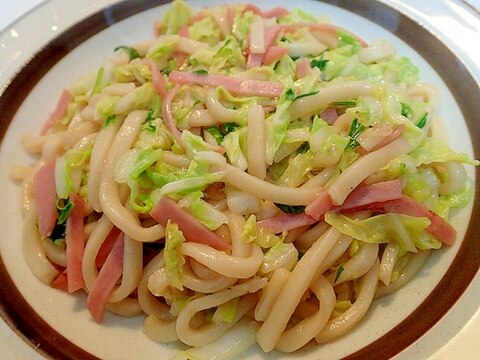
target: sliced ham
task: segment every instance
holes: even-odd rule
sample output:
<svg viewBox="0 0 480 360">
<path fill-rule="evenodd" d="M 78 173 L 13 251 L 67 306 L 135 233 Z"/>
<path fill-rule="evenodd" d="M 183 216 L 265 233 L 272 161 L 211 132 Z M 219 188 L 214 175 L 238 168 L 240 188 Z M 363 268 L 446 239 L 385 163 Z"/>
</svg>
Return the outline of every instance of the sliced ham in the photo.
<svg viewBox="0 0 480 360">
<path fill-rule="evenodd" d="M 33 195 L 35 203 L 36 211 L 38 218 L 38 223 L 39 233 L 42 238 L 49 236 L 52 232 L 58 218 L 58 212 L 56 206 L 55 170 L 56 159 L 53 159 L 38 170 L 34 176 L 33 183 Z"/>
<path fill-rule="evenodd" d="M 307 58 L 305 58 L 298 61 L 296 71 L 296 75 L 297 79 L 300 79 L 309 76 L 311 71 L 310 60 Z"/>
<path fill-rule="evenodd" d="M 338 114 L 335 108 L 328 108 L 324 110 L 320 115 L 321 118 L 330 125 L 334 124 L 338 117 Z"/>
<path fill-rule="evenodd" d="M 266 18 L 281 17 L 288 15 L 290 12 L 286 9 L 282 7 L 277 7 L 264 11 L 263 12 L 260 8 L 253 4 L 246 4 L 244 10 L 243 8 L 243 12 L 250 11 L 261 16 Z"/>
<path fill-rule="evenodd" d="M 97 323 L 99 323 L 103 320 L 103 316 L 106 304 L 111 293 L 122 275 L 123 271 L 124 238 L 124 236 L 122 232 L 118 237 L 116 242 L 99 273 L 98 277 L 95 282 L 87 298 L 86 304 L 89 311 Z"/>
<path fill-rule="evenodd" d="M 289 50 L 287 48 L 279 46 L 270 46 L 267 50 L 263 57 L 263 64 L 268 65 L 269 65 L 279 60 L 284 56 L 288 54 Z"/>
<path fill-rule="evenodd" d="M 305 212 L 307 214 L 318 220 L 321 220 L 327 211 L 339 212 L 354 209 L 373 203 L 399 199 L 402 197 L 401 186 L 400 180 L 392 180 L 358 187 L 350 193 L 343 204 L 339 206 L 334 206 L 332 201 L 327 191 L 321 193 L 306 207 Z"/>
<path fill-rule="evenodd" d="M 118 236 L 119 236 L 121 231 L 117 227 L 113 227 L 112 229 L 102 244 L 97 254 L 95 261 L 95 266 L 99 267 L 103 266 L 106 260 L 117 240 Z"/>
<path fill-rule="evenodd" d="M 323 219 L 326 212 L 330 210 L 333 205 L 332 199 L 327 191 L 322 191 L 315 197 L 311 203 L 307 205 L 305 209 L 305 213 L 318 221 L 319 220 Z"/>
<path fill-rule="evenodd" d="M 180 207 L 177 203 L 165 195 L 160 200 L 149 214 L 161 225 L 166 226 L 168 220 L 177 224 L 179 228 L 183 233 L 187 241 L 189 241 L 204 244 L 221 251 L 227 251 L 231 249 L 231 245 L 225 241 L 222 237 L 211 231 L 204 226 L 194 217 L 185 210 Z"/>
<path fill-rule="evenodd" d="M 319 221 L 304 213 L 293 214 L 287 213 L 283 213 L 272 218 L 262 220 L 257 222 L 257 225 L 261 228 L 267 230 L 272 233 L 277 234 L 282 232 L 285 230 L 287 231 L 314 224 Z"/>
<path fill-rule="evenodd" d="M 68 290 L 68 283 L 67 274 L 66 270 L 62 272 L 51 282 L 50 286 L 59 290 L 67 292 Z"/>
<path fill-rule="evenodd" d="M 427 217 L 431 223 L 427 229 L 427 231 L 437 238 L 446 245 L 453 245 L 456 239 L 456 231 L 451 224 L 427 208 L 422 204 L 411 198 L 403 194 L 399 199 L 382 202 L 377 202 L 362 206 L 358 208 L 351 209 L 351 211 L 364 210 L 368 210 L 386 213 L 395 213 L 418 217 Z"/>
<path fill-rule="evenodd" d="M 165 80 L 163 76 L 160 72 L 157 66 L 153 61 L 148 59 L 144 59 L 144 61 L 148 66 L 151 72 L 152 78 L 152 83 L 157 93 L 163 98 L 165 98 L 167 94 L 167 88 Z"/>
<path fill-rule="evenodd" d="M 187 37 L 188 39 L 189 35 L 189 30 L 187 26 L 184 26 L 180 27 L 180 28 L 178 32 L 178 36 L 179 35 L 182 37 Z"/>
<path fill-rule="evenodd" d="M 293 25 L 299 28 L 307 27 L 313 32 L 318 32 L 326 35 L 332 38 L 336 46 L 338 39 L 338 31 L 342 31 L 352 35 L 359 42 L 362 47 L 367 47 L 368 45 L 364 40 L 355 34 L 348 31 L 341 27 L 336 26 L 331 24 L 323 23 L 305 23 L 301 24 L 297 24 Z M 330 45 L 329 43 L 325 45 Z"/>
<path fill-rule="evenodd" d="M 70 101 L 72 100 L 72 94 L 67 90 L 63 90 L 59 100 L 54 111 L 55 112 L 50 113 L 49 117 L 42 127 L 41 132 L 40 130 L 40 135 L 45 135 L 50 128 L 57 122 L 66 115 Z"/>
<path fill-rule="evenodd" d="M 279 97 L 283 92 L 283 85 L 280 83 L 267 81 L 243 79 L 238 77 L 214 74 L 197 74 L 190 72 L 172 71 L 169 76 L 170 81 L 179 84 L 193 84 L 212 87 L 223 86 L 229 91 L 238 95 L 251 96 Z"/>
<path fill-rule="evenodd" d="M 84 251 L 85 243 L 84 224 L 83 220 L 85 212 L 85 203 L 83 199 L 75 193 L 70 194 L 70 200 L 73 204 L 73 208 L 66 222 L 66 239 L 65 237 L 66 247 L 67 277 L 68 281 L 68 292 L 74 292 L 83 288 L 85 286 L 82 273 L 82 262 Z"/>
<path fill-rule="evenodd" d="M 351 192 L 342 205 L 332 207 L 329 211 L 341 212 L 373 203 L 382 202 L 400 199 L 402 196 L 402 189 L 400 180 L 396 179 L 397 180 L 386 181 L 358 187 L 358 188 Z"/>
<path fill-rule="evenodd" d="M 248 69 L 261 66 L 264 56 L 264 54 L 255 54 L 249 53 L 247 59 L 247 63 L 246 65 L 247 69 Z"/>
</svg>

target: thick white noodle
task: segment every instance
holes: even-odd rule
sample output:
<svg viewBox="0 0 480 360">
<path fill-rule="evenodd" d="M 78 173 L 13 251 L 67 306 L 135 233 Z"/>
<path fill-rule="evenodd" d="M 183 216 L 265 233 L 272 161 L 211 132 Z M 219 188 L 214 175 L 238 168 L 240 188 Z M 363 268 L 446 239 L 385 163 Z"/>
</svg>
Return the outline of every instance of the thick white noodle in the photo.
<svg viewBox="0 0 480 360">
<path fill-rule="evenodd" d="M 148 288 L 148 279 L 157 270 L 165 266 L 163 250 L 151 260 L 144 269 L 142 277 L 138 286 L 138 298 L 139 304 L 145 314 L 154 316 L 167 321 L 175 320 L 173 316 L 170 312 L 168 306 L 158 300 L 151 292 Z"/>
<path fill-rule="evenodd" d="M 257 342 L 266 353 L 273 350 L 283 332 L 287 326 L 289 320 L 310 284 L 317 270 L 331 249 L 342 235 L 335 228 L 330 228 L 318 239 L 299 261 L 290 276 L 286 284 L 277 298 L 269 315 L 258 331 L 257 334 Z"/>
<path fill-rule="evenodd" d="M 191 327 L 190 322 L 196 314 L 204 310 L 213 308 L 225 303 L 235 298 L 238 298 L 250 293 L 255 293 L 266 285 L 267 281 L 265 278 L 254 277 L 242 283 L 214 294 L 204 296 L 189 301 L 177 317 L 176 327 L 177 333 L 181 341 L 186 344 L 192 346 L 200 346 L 210 342 L 218 338 L 237 321 L 250 309 L 254 307 L 255 301 L 250 301 L 246 304 L 240 299 L 234 320 L 230 323 L 226 322 L 222 322 L 216 325 L 212 324 L 206 325 L 199 329 L 195 329 Z"/>
<path fill-rule="evenodd" d="M 379 265 L 377 260 L 370 269 L 364 276 L 359 294 L 355 302 L 342 314 L 329 321 L 320 333 L 315 338 L 318 343 L 326 343 L 339 338 L 349 331 L 359 323 L 368 310 L 373 300 L 378 280 L 378 275 Z"/>
<path fill-rule="evenodd" d="M 149 228 L 144 228 L 139 224 L 137 219 L 122 205 L 118 192 L 118 185 L 114 179 L 114 168 L 117 161 L 125 152 L 129 150 L 136 138 L 146 117 L 146 111 L 133 111 L 126 118 L 121 128 L 117 134 L 108 154 L 103 173 L 101 178 L 99 195 L 101 208 L 105 215 L 120 229 L 128 236 L 135 240 L 145 242 L 152 242 L 164 237 L 164 228 L 160 225 L 156 225 Z"/>
<path fill-rule="evenodd" d="M 228 164 L 224 164 L 226 172 L 224 180 L 228 183 L 233 185 L 243 191 L 251 194 L 256 197 L 274 202 L 290 205 L 308 205 L 319 191 L 321 191 L 321 188 L 309 188 L 305 189 L 301 188 L 293 188 L 278 186 L 248 174 Z"/>
<path fill-rule="evenodd" d="M 232 241 L 232 256 L 243 258 L 250 256 L 252 249 L 252 245 L 245 242 L 241 237 L 242 232 L 244 226 L 246 222 L 243 216 L 230 212 L 226 215 L 228 215 L 228 221 L 227 225 L 230 232 L 230 236 Z"/>
<path fill-rule="evenodd" d="M 321 221 L 313 227 L 309 229 L 302 234 L 295 240 L 295 244 L 296 248 L 300 251 L 305 252 L 309 249 L 316 240 L 330 228 L 330 225 L 323 221 Z"/>
<path fill-rule="evenodd" d="M 390 283 L 393 269 L 398 256 L 400 251 L 400 247 L 396 241 L 390 241 L 386 246 L 382 255 L 381 262 L 380 261 L 379 279 L 382 283 L 388 286 Z"/>
<path fill-rule="evenodd" d="M 269 314 L 276 299 L 285 285 L 290 274 L 290 272 L 283 268 L 279 268 L 274 271 L 273 276 L 263 290 L 260 299 L 257 304 L 255 308 L 254 317 L 256 321 L 262 322 L 266 319 Z"/>
<path fill-rule="evenodd" d="M 90 165 L 87 187 L 88 192 L 87 197 L 88 202 L 96 212 L 101 212 L 99 197 L 99 192 L 100 182 L 108 152 L 119 129 L 122 122 L 118 119 L 114 123 L 99 131 L 94 143 L 91 153 L 89 167 Z"/>
<path fill-rule="evenodd" d="M 313 280 L 310 288 L 318 299 L 319 305 L 318 311 L 314 314 L 304 319 L 293 327 L 287 330 L 283 333 L 275 347 L 277 350 L 288 353 L 295 351 L 305 345 L 319 333 L 328 321 L 336 303 L 336 296 L 332 286 L 324 276 L 320 275 L 317 279 Z"/>
<path fill-rule="evenodd" d="M 343 270 L 337 277 L 337 273 L 333 273 L 328 276 L 328 279 L 332 284 L 337 285 L 360 277 L 364 275 L 370 269 L 373 264 L 378 258 L 377 256 L 378 254 L 379 244 L 365 244 L 343 265 Z"/>
<path fill-rule="evenodd" d="M 34 205 L 29 209 L 24 220 L 22 233 L 23 247 L 26 261 L 33 273 L 39 280 L 48 285 L 59 275 L 59 271 L 53 266 L 47 258 L 45 253 L 41 245 L 41 240 L 39 236 L 36 221 L 37 217 Z"/>
<path fill-rule="evenodd" d="M 112 303 L 107 303 L 105 307 L 109 312 L 125 317 L 133 317 L 138 316 L 144 314 L 140 306 L 139 307 L 138 299 L 128 297 L 118 302 Z"/>
<path fill-rule="evenodd" d="M 168 343 L 176 341 L 179 339 L 176 330 L 176 320 L 165 320 L 158 317 L 152 314 L 147 316 L 144 322 L 143 331 L 151 340 L 162 343 Z"/>
<path fill-rule="evenodd" d="M 331 186 L 329 187 L 328 192 L 334 204 L 341 205 L 351 191 L 357 187 L 362 181 L 374 172 L 386 165 L 389 161 L 410 150 L 411 146 L 407 141 L 400 137 L 394 141 L 378 150 L 367 154 L 359 159 L 341 173 Z"/>
<path fill-rule="evenodd" d="M 41 245 L 48 259 L 54 264 L 64 267 L 66 267 L 67 263 L 66 262 L 66 253 L 65 249 L 55 245 L 49 238 L 44 238 L 42 239 L 41 240 Z"/>
<path fill-rule="evenodd" d="M 325 258 L 322 264 L 317 271 L 317 275 L 323 274 L 326 271 L 333 265 L 334 265 L 337 260 L 347 251 L 353 239 L 348 236 L 341 236 L 337 243 L 329 252 Z"/>
<path fill-rule="evenodd" d="M 333 102 L 350 99 L 355 99 L 361 96 L 371 95 L 378 88 L 374 85 L 366 81 L 348 81 L 344 82 L 339 82 L 330 84 L 320 89 L 317 94 L 305 97 L 297 100 L 291 105 L 290 109 L 293 119 L 297 119 L 315 111 L 325 108 L 331 103 Z"/>
<path fill-rule="evenodd" d="M 266 175 L 266 130 L 265 114 L 262 106 L 255 104 L 249 108 L 248 115 L 247 138 L 247 151 L 248 173 L 263 180 Z"/>
<path fill-rule="evenodd" d="M 404 286 L 412 280 L 421 269 L 430 256 L 431 250 L 423 250 L 411 255 L 411 257 L 407 265 L 403 268 L 402 272 L 398 278 L 393 282 L 391 282 L 388 286 L 380 284 L 375 294 L 375 298 L 379 298 L 385 296 L 398 290 Z"/>
<path fill-rule="evenodd" d="M 229 255 L 222 251 L 219 251 L 209 246 L 191 242 L 186 242 L 182 244 L 181 251 L 182 255 L 191 257 L 200 263 L 206 266 L 216 272 L 227 277 L 231 277 L 245 279 L 255 275 L 259 268 L 263 260 L 263 253 L 260 247 L 256 244 L 252 244 L 252 250 L 249 257 L 238 257 Z"/>
</svg>

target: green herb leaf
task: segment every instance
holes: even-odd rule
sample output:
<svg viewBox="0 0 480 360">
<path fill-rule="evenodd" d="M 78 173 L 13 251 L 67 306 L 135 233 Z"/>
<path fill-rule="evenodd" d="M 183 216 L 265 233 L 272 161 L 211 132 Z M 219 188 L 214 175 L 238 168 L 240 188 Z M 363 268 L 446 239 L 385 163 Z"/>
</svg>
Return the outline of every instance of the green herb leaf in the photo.
<svg viewBox="0 0 480 360">
<path fill-rule="evenodd" d="M 276 203 L 275 204 L 276 206 L 284 212 L 286 213 L 290 213 L 294 214 L 303 213 L 305 210 L 305 206 L 294 206 Z"/>
<path fill-rule="evenodd" d="M 102 67 L 100 67 L 98 71 L 94 86 L 92 90 L 92 94 L 100 93 L 102 90 L 103 89 L 102 84 L 104 72 L 104 68 Z"/>
<path fill-rule="evenodd" d="M 417 127 L 421 129 L 425 126 L 427 122 L 427 118 L 428 112 L 424 112 L 418 121 L 416 125 Z"/>
<path fill-rule="evenodd" d="M 357 105 L 357 104 L 356 100 L 346 100 L 342 101 L 332 102 L 331 105 L 335 107 L 353 107 Z"/>
<path fill-rule="evenodd" d="M 138 50 L 132 47 L 122 45 L 115 48 L 114 51 L 122 50 L 126 52 L 129 56 L 130 60 L 141 57 L 138 51 Z"/>
<path fill-rule="evenodd" d="M 213 126 L 205 129 L 209 134 L 213 136 L 219 146 L 222 143 L 224 136 L 218 126 Z"/>
<path fill-rule="evenodd" d="M 116 119 L 116 115 L 111 115 L 109 116 L 108 116 L 104 123 L 102 125 L 102 129 L 107 127 L 115 123 Z"/>
<path fill-rule="evenodd" d="M 324 70 L 329 60 L 325 59 L 312 59 L 310 63 L 310 64 L 312 68 L 315 67 L 319 68 L 320 70 Z"/>
<path fill-rule="evenodd" d="M 411 119 L 412 115 L 413 115 L 413 111 L 411 107 L 406 103 L 401 102 L 401 112 L 402 116 L 404 116 L 409 119 Z"/>
<path fill-rule="evenodd" d="M 56 205 L 57 210 L 59 215 L 57 222 L 60 225 L 65 223 L 71 212 L 74 206 L 73 202 L 72 202 L 68 199 L 63 199 L 57 198 Z"/>
<path fill-rule="evenodd" d="M 308 141 L 306 142 L 305 142 L 297 149 L 297 153 L 299 154 L 303 154 L 307 152 L 310 148 L 310 145 Z"/>
<path fill-rule="evenodd" d="M 225 123 L 224 125 L 223 123 L 224 135 L 225 135 L 236 130 L 239 126 L 238 124 L 234 123 Z"/>
<path fill-rule="evenodd" d="M 353 119 L 353 120 L 349 130 L 348 135 L 350 139 L 349 142 L 346 147 L 346 150 L 355 148 L 360 145 L 359 144 L 357 140 L 356 140 L 361 133 L 366 129 L 358 120 L 357 118 Z"/>
<path fill-rule="evenodd" d="M 341 274 L 344 270 L 344 268 L 341 264 L 337 270 L 334 281 L 334 283 L 337 282 L 337 281 L 341 275 Z"/>
<path fill-rule="evenodd" d="M 208 71 L 204 69 L 197 69 L 199 70 L 194 70 L 193 73 L 201 75 L 207 75 L 208 73 Z"/>
<path fill-rule="evenodd" d="M 296 97 L 295 93 L 294 93 L 293 89 L 289 88 L 285 93 L 285 96 L 286 100 L 290 101 L 294 101 Z"/>
<path fill-rule="evenodd" d="M 302 98 L 314 95 L 318 93 L 320 91 L 311 91 L 313 92 L 309 92 L 307 93 L 301 94 L 295 97 L 293 101 L 295 101 Z"/>
</svg>

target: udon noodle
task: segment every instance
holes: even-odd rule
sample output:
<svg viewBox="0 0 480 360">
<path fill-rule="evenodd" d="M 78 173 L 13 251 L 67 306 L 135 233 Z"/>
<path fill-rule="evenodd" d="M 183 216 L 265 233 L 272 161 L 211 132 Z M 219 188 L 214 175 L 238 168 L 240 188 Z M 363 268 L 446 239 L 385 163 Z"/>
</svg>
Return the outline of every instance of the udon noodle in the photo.
<svg viewBox="0 0 480 360">
<path fill-rule="evenodd" d="M 57 106 L 38 135 L 24 135 L 23 146 L 39 160 L 30 167 L 16 166 L 10 175 L 21 182 L 24 215 L 23 238 L 26 259 L 33 273 L 42 283 L 70 292 L 85 291 L 88 295 L 86 304 L 93 318 L 101 324 L 105 310 L 123 316 L 145 316 L 144 333 L 156 342 L 180 342 L 196 348 L 214 342 L 231 328 L 246 325 L 253 334 L 246 347 L 256 341 L 263 351 L 294 352 L 312 341 L 322 345 L 344 336 L 362 320 L 375 298 L 396 291 L 416 275 L 432 251 L 456 242 L 456 230 L 448 223 L 450 208 L 466 206 L 473 191 L 464 166 L 478 163 L 452 150 L 431 131 L 439 98 L 436 89 L 419 81 L 417 68 L 405 57 L 398 57 L 393 46 L 384 40 L 368 43 L 348 31 L 298 9 L 276 8 L 264 11 L 253 5 L 227 5 L 193 12 L 186 3 L 176 0 L 155 25 L 155 37 L 145 42 L 116 48 L 114 54 L 95 72 L 81 78 L 62 93 Z"/>
</svg>

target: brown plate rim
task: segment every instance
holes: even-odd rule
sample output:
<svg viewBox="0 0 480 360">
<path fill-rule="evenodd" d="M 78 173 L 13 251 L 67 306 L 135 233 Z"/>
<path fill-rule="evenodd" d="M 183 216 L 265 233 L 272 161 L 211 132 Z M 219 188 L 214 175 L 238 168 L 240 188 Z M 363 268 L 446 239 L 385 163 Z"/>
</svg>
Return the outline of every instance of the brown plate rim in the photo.
<svg viewBox="0 0 480 360">
<path fill-rule="evenodd" d="M 467 232 L 455 258 L 443 278 L 425 300 L 406 318 L 398 325 L 386 334 L 345 358 L 349 360 L 380 359 L 388 359 L 397 354 L 422 336 L 440 320 L 460 298 L 480 268 L 479 224 L 473 220 L 478 218 L 480 201 L 475 199 Z M 478 84 L 465 66 L 443 42 L 408 16 L 380 2 L 373 0 L 319 0 L 352 12 L 374 22 L 392 33 L 404 41 L 419 53 L 434 69 L 444 81 L 453 95 L 462 112 L 472 139 L 480 138 L 480 127 L 476 122 L 475 116 L 480 113 L 480 102 L 476 101 L 480 94 Z M 164 0 L 151 0 L 143 1 L 127 0 L 109 6 L 78 22 L 56 37 L 29 59 L 10 81 L 0 97 L 0 137 L 1 141 L 19 107 L 33 88 L 54 65 L 76 47 L 100 31 L 128 17 L 168 2 Z M 0 255 L 0 317 L 28 344 L 46 358 L 77 359 L 99 359 L 93 355 L 69 341 L 44 321 L 25 300 L 13 282 Z M 474 141 L 473 145 L 475 158 L 480 158 L 480 144 Z M 479 184 L 478 179 L 475 184 L 475 193 L 478 194 Z M 480 169 L 476 168 L 476 180 Z"/>
</svg>

